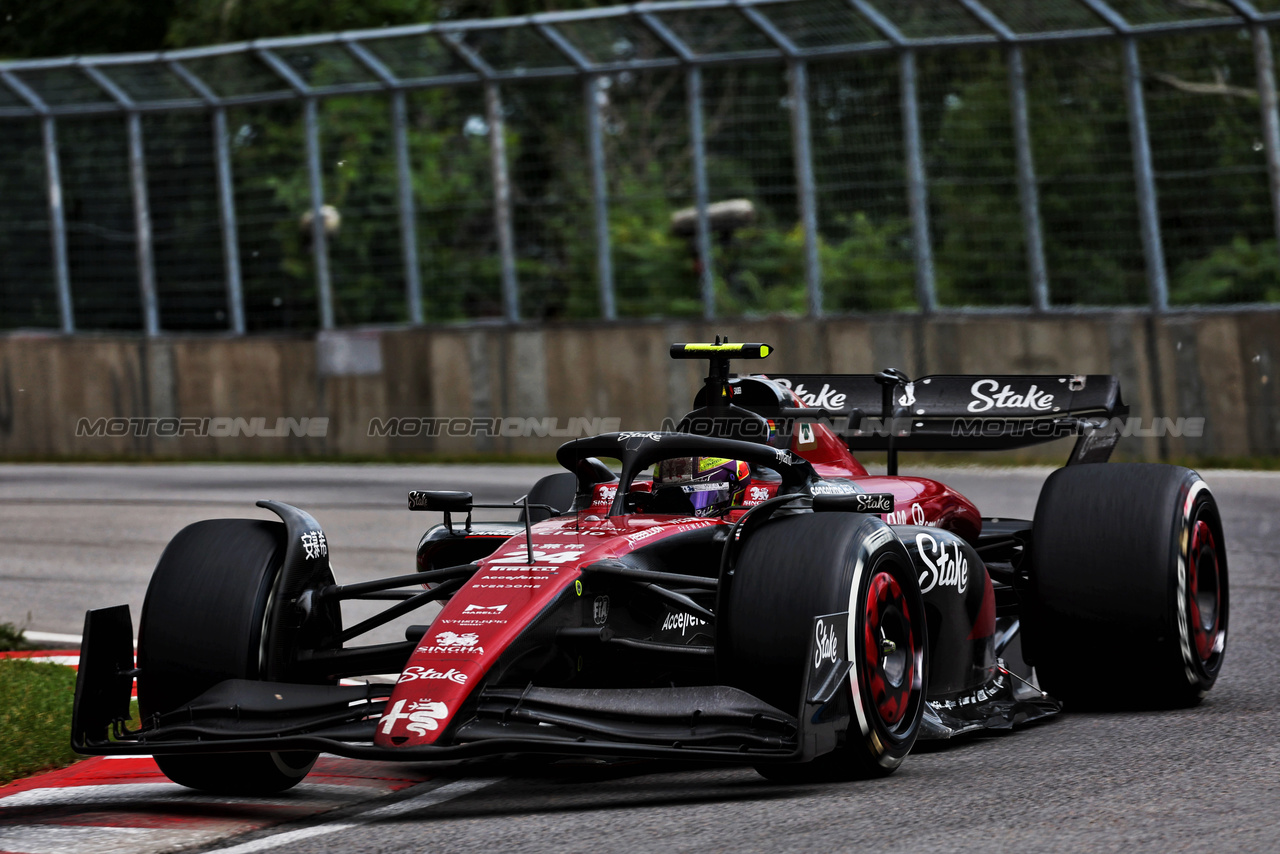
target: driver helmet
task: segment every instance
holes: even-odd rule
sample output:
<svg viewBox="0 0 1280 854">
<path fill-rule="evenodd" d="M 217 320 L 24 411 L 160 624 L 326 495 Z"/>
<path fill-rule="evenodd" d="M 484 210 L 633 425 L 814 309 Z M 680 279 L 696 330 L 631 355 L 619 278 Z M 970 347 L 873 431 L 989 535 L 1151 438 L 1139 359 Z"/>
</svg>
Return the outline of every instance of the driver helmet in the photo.
<svg viewBox="0 0 1280 854">
<path fill-rule="evenodd" d="M 750 467 L 745 461 L 714 457 L 680 457 L 662 461 L 655 466 L 653 488 L 655 493 L 682 493 L 692 507 L 692 515 L 699 517 L 720 515 L 739 505 L 751 480 Z"/>
</svg>

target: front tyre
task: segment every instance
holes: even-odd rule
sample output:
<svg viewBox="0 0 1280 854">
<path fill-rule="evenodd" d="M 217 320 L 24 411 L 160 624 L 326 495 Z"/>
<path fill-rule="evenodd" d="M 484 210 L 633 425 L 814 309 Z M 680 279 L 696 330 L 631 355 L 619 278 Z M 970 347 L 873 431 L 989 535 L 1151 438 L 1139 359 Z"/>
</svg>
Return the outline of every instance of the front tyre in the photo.
<svg viewBox="0 0 1280 854">
<path fill-rule="evenodd" d="M 1226 643 L 1229 611 L 1227 560 L 1220 515 L 1214 497 L 1195 471 L 1175 466 L 1148 464 L 1088 464 L 1057 470 L 1045 483 L 1035 512 L 1031 571 L 1032 609 L 1027 627 L 1041 686 L 1071 706 L 1161 708 L 1194 706 L 1209 692 L 1221 670 Z"/>
<path fill-rule="evenodd" d="M 799 711 L 815 617 L 847 612 L 847 658 L 854 666 L 845 689 L 851 715 L 844 741 L 835 751 L 806 764 L 762 766 L 758 769 L 765 777 L 780 781 L 851 779 L 885 776 L 895 770 L 911 750 L 918 736 L 925 703 L 927 641 L 923 599 L 908 553 L 891 529 L 877 518 L 857 514 L 825 513 L 784 516 L 766 524 L 746 541 L 721 608 L 716 651 L 728 682 L 783 710 Z"/>
<path fill-rule="evenodd" d="M 149 584 L 139 624 L 138 657 L 138 698 L 142 719 L 176 710 L 219 682 L 229 679 L 269 679 L 290 682 L 288 655 L 309 640 L 289 625 L 279 631 L 290 635 L 271 637 L 272 617 L 285 605 L 276 597 L 285 553 L 285 526 L 277 522 L 237 519 L 199 521 L 181 530 L 166 547 Z M 191 755 L 156 755 L 156 762 L 169 779 L 186 787 L 223 794 L 266 795 L 289 789 L 303 779 L 317 760 L 315 752 L 253 752 Z M 331 573 L 325 572 L 311 586 L 333 583 Z M 335 606 L 326 623 L 341 625 Z"/>
</svg>

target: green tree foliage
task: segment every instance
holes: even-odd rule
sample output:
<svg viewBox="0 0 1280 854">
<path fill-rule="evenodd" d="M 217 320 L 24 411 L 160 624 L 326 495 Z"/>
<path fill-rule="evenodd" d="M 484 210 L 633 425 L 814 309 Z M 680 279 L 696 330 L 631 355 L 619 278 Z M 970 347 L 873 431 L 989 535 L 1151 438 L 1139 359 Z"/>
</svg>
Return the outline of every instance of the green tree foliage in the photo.
<svg viewBox="0 0 1280 854">
<path fill-rule="evenodd" d="M 1206 257 L 1185 262 L 1177 269 L 1177 296 L 1179 301 L 1190 304 L 1206 304 L 1239 302 L 1242 294 L 1262 302 L 1280 302 L 1280 253 L 1274 240 L 1251 243 L 1244 237 L 1236 237 L 1230 245 L 1216 248 Z"/>
<path fill-rule="evenodd" d="M 1172 301 L 1179 304 L 1276 300 L 1279 277 L 1248 32 L 1225 31 L 1141 39 L 1140 54 Z M 1051 298 L 1057 304 L 1139 304 L 1148 298 L 1119 42 L 1101 40 L 1025 47 L 1031 137 Z M 1012 135 L 1007 58 L 998 48 L 968 48 L 919 53 L 919 96 L 938 296 L 943 305 L 1026 305 L 1029 277 Z M 900 80 L 896 55 L 872 54 L 810 64 L 810 112 L 819 219 L 818 250 L 826 309 L 837 313 L 914 308 L 915 273 L 904 177 Z M 743 197 L 754 205 L 755 222 L 714 238 L 716 309 L 730 315 L 806 312 L 805 243 L 798 221 L 787 85 L 782 67 L 765 63 L 705 71 L 704 108 L 712 201 Z M 623 316 L 698 316 L 703 308 L 692 241 L 673 233 L 671 214 L 693 202 L 684 74 L 673 71 L 608 74 L 600 88 L 617 302 Z M 12 57 L 181 47 L 262 37 L 546 11 L 532 0 L 344 0 L 320 5 L 309 0 L 98 0 L 55 0 L 37 5 L 0 0 L 0 54 Z M 506 83 L 501 90 L 523 317 L 548 319 L 598 317 L 596 235 L 581 81 Z M 408 94 L 409 144 L 423 292 L 430 321 L 499 316 L 503 308 L 485 100 L 479 86 L 423 90 Z M 320 105 L 324 197 L 342 216 L 328 243 L 339 324 L 399 322 L 406 318 L 398 211 L 399 193 L 387 96 L 372 94 L 328 99 Z M 229 110 L 245 297 L 253 328 L 313 326 L 316 317 L 310 234 L 301 221 L 311 205 L 300 108 L 296 103 Z M 162 314 L 170 328 L 219 328 L 226 323 L 208 115 L 197 113 L 147 116 L 145 129 Z M 76 310 L 102 326 L 137 328 L 131 212 L 119 117 L 59 121 Z M 11 201 L 0 225 L 4 325 L 55 325 L 42 196 L 6 191 Z M 600 62 L 659 55 L 663 49 L 619 21 L 596 26 L 563 25 L 564 33 Z M 499 67 L 537 66 L 555 53 L 528 30 L 492 31 L 478 48 Z M 36 126 L 0 137 L 0 190 L 29 180 L 40 151 Z M 210 61 L 198 71 L 225 91 L 248 92 L 281 85 L 249 58 Z M 285 58 L 315 85 L 367 75 L 343 51 L 316 49 Z M 457 62 L 430 39 L 401 41 L 383 61 L 421 77 Z M 1023 6 L 992 1 L 1001 13 L 1024 15 L 1021 26 L 1083 26 L 1093 19 L 1074 4 Z M 900 25 L 927 34 L 960 24 L 930 16 L 923 0 L 901 0 L 892 10 Z M 1155 21 L 1164 5 L 1144 1 L 1125 8 Z M 728 31 L 694 34 L 728 46 L 748 36 Z M 561 0 L 555 9 L 606 5 L 600 0 Z M 1079 19 L 1048 19 L 1069 5 Z"/>
<path fill-rule="evenodd" d="M 174 0 L 6 0 L 0 0 L 0 58 L 18 58 L 156 50 L 164 45 L 178 5 Z"/>
</svg>

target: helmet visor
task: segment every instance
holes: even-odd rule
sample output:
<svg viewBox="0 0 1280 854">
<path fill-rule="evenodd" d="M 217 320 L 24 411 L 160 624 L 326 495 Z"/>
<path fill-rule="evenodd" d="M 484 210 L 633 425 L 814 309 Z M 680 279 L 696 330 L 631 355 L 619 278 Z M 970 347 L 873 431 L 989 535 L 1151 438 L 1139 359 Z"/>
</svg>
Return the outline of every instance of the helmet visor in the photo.
<svg viewBox="0 0 1280 854">
<path fill-rule="evenodd" d="M 680 489 L 687 495 L 693 507 L 695 516 L 702 516 L 711 514 L 727 508 L 732 502 L 733 489 L 734 485 L 728 482 L 713 482 L 709 483 L 695 483 L 682 485 Z"/>
</svg>

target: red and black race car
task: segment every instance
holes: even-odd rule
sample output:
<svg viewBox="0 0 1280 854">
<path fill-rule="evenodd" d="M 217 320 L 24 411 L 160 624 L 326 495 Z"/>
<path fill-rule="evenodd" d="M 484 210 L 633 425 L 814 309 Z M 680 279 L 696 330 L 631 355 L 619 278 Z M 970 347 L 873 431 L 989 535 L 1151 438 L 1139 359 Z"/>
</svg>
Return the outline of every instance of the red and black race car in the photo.
<svg viewBox="0 0 1280 854">
<path fill-rule="evenodd" d="M 151 753 L 171 780 L 201 790 L 259 794 L 286 789 L 305 777 L 320 751 L 366 759 L 418 761 L 530 753 L 746 763 L 773 779 L 828 779 L 887 775 L 903 761 L 917 740 L 1020 725 L 1071 706 L 1164 707 L 1196 704 L 1212 686 L 1222 665 L 1228 622 L 1227 566 L 1221 522 L 1213 496 L 1196 472 L 1174 466 L 1106 463 L 1127 410 L 1111 376 L 931 376 L 912 381 L 898 371 L 853 376 L 731 375 L 728 360 L 766 357 L 767 344 L 673 344 L 673 357 L 710 359 L 706 384 L 675 431 L 614 433 L 568 442 L 556 454 L 565 471 L 545 477 L 512 505 L 513 523 L 473 522 L 469 492 L 410 492 L 408 509 L 444 513 L 417 546 L 417 572 L 370 582 L 335 582 L 321 525 L 301 509 L 263 500 L 280 522 L 228 519 L 199 522 L 179 532 L 160 557 L 141 614 L 135 663 L 127 605 L 87 613 L 73 720 L 72 746 L 83 754 Z M 967 498 L 937 481 L 897 475 L 898 451 L 1017 447 L 1077 434 L 1070 461 L 1045 482 L 1032 520 L 984 518 Z M 444 605 L 430 625 L 410 627 L 404 642 L 352 645 L 361 635 L 435 601 Z M 341 603 L 358 599 L 387 600 L 385 612 L 344 626 Z M 870 476 L 852 453 L 888 451 L 888 475 Z M 128 727 L 135 678 L 142 726 Z"/>
</svg>

